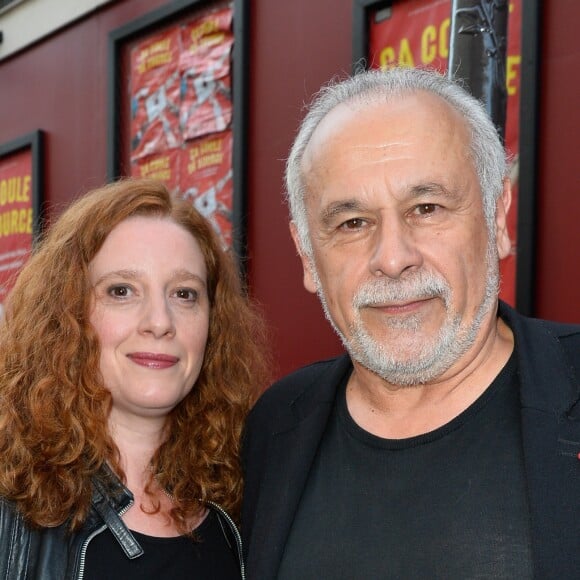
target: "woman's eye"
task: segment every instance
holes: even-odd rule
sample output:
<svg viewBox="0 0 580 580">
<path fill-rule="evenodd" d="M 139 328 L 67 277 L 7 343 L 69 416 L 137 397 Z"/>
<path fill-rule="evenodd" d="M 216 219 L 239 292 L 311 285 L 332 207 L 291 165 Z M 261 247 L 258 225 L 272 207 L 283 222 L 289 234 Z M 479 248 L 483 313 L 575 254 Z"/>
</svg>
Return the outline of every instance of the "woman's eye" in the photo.
<svg viewBox="0 0 580 580">
<path fill-rule="evenodd" d="M 130 287 L 125 285 L 116 285 L 111 287 L 107 290 L 107 294 L 115 298 L 125 298 L 131 295 L 132 291 Z"/>
<path fill-rule="evenodd" d="M 176 294 L 177 298 L 191 302 L 197 301 L 198 295 L 198 291 L 191 289 L 185 288 L 183 289 L 177 289 Z"/>
</svg>

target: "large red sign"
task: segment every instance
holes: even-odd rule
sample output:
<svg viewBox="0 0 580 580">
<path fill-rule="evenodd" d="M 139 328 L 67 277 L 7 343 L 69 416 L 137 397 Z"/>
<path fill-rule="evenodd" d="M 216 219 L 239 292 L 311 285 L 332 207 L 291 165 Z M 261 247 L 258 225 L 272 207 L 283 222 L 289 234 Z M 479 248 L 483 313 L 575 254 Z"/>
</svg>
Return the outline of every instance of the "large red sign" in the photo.
<svg viewBox="0 0 580 580">
<path fill-rule="evenodd" d="M 4 303 L 7 295 L 13 285 L 16 276 L 31 252 L 33 236 L 33 217 L 32 166 L 32 151 L 29 149 L 14 153 L 0 159 L 0 305 Z"/>
<path fill-rule="evenodd" d="M 393 0 L 391 8 L 371 11 L 369 18 L 369 63 L 372 68 L 386 68 L 394 66 L 425 67 L 434 68 L 443 72 L 448 68 L 451 0 Z M 517 202 L 518 198 L 519 106 L 521 50 L 521 0 L 511 0 L 509 7 L 507 61 L 506 65 L 507 107 L 505 134 L 506 148 L 512 160 L 510 174 L 512 181 L 513 202 L 508 217 L 508 227 L 512 244 L 512 253 L 500 264 L 502 283 L 500 297 L 511 304 L 515 304 L 516 259 L 517 255 Z"/>
</svg>

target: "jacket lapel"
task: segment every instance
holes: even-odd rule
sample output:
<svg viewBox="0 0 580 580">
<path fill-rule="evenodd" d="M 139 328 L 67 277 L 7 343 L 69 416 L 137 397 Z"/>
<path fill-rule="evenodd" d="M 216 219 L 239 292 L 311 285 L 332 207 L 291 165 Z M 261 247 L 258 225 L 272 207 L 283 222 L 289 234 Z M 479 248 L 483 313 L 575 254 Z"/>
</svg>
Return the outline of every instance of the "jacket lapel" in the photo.
<svg viewBox="0 0 580 580">
<path fill-rule="evenodd" d="M 263 580 L 276 578 L 287 538 L 311 467 L 333 406 L 337 387 L 351 369 L 350 360 L 346 355 L 336 361 L 329 371 L 315 384 L 310 385 L 290 406 L 287 422 L 281 425 L 272 435 L 264 461 L 266 466 L 260 491 L 252 537 L 252 545 L 248 562 L 248 570 L 252 578 Z"/>
<path fill-rule="evenodd" d="M 544 323 L 523 318 L 503 307 L 502 314 L 514 332 L 519 363 L 523 447 L 531 518 L 533 551 L 536 577 L 544 579 L 577 578 L 580 570 L 580 459 L 580 417 L 578 411 L 579 383 L 564 355 L 561 343 Z"/>
</svg>

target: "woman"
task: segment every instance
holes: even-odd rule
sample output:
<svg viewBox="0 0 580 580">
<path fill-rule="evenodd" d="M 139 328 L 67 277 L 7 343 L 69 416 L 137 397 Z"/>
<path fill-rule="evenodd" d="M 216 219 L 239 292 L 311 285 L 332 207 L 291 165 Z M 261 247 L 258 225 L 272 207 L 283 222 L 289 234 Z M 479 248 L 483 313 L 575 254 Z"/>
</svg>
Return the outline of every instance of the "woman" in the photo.
<svg viewBox="0 0 580 580">
<path fill-rule="evenodd" d="M 257 388 L 265 381 L 261 326 L 243 294 L 233 262 L 224 254 L 210 226 L 188 203 L 172 198 L 161 184 L 146 180 L 126 180 L 95 190 L 76 202 L 60 217 L 22 271 L 12 291 L 0 335 L 0 578 L 109 578 L 238 578 L 244 574 L 237 532 L 226 512 L 237 519 L 242 486 L 238 450 L 242 423 Z"/>
</svg>

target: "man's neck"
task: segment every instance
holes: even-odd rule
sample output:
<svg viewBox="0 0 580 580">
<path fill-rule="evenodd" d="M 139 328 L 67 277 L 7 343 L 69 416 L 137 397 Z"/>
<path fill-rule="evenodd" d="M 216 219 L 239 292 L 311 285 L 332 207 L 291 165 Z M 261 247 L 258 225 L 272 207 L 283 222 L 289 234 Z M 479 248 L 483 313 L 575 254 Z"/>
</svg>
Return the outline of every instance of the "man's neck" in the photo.
<svg viewBox="0 0 580 580">
<path fill-rule="evenodd" d="M 513 350 L 513 336 L 511 331 L 499 317 L 488 333 L 481 339 L 445 373 L 433 382 L 414 386 L 404 386 L 391 384 L 354 361 L 354 370 L 349 380 L 346 395 L 348 409 L 354 421 L 364 430 L 383 438 L 402 439 L 430 432 L 449 422 L 470 406 L 490 385 L 507 362 Z"/>
</svg>

